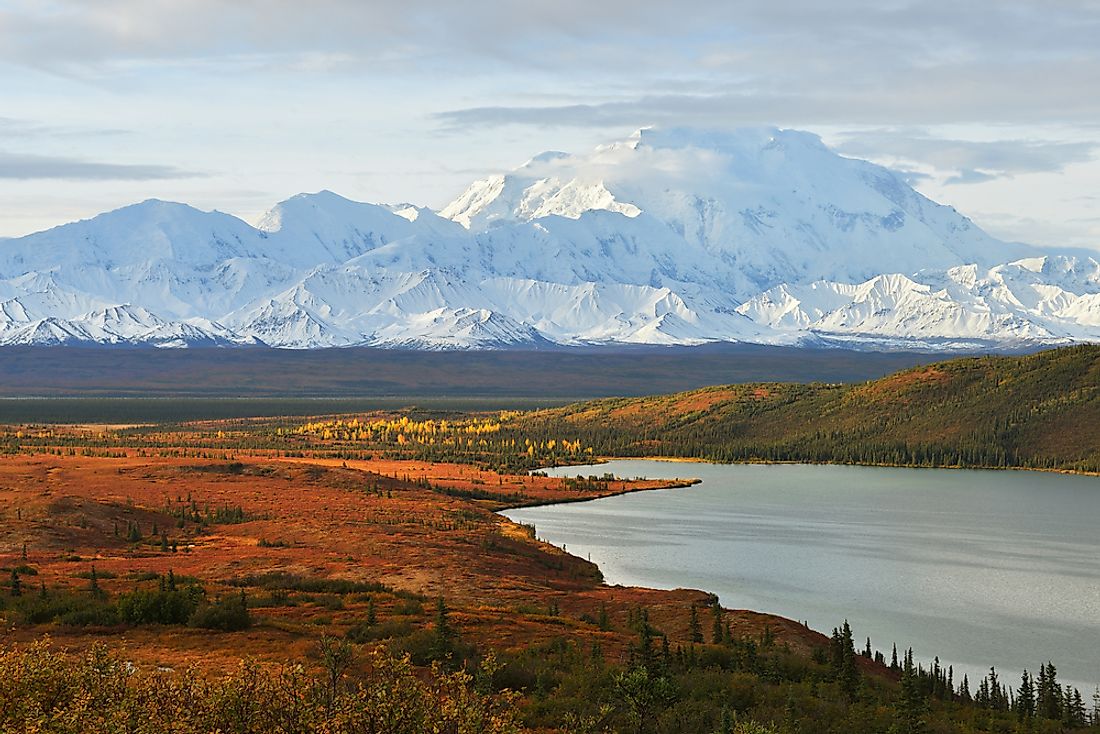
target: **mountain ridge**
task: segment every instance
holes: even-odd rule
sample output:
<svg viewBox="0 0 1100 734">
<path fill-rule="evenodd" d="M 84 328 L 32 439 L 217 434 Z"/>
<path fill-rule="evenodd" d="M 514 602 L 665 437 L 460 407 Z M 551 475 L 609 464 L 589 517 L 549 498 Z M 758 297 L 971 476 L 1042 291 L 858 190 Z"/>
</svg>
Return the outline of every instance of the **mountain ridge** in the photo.
<svg viewBox="0 0 1100 734">
<path fill-rule="evenodd" d="M 425 349 L 537 348 L 542 345 L 757 343 L 779 345 L 839 342 L 857 348 L 958 350 L 1052 345 L 1100 340 L 1100 265 L 1091 254 L 1053 254 L 1025 245 L 996 241 L 963 215 L 912 190 L 899 174 L 871 163 L 835 154 L 813 133 L 765 128 L 724 131 L 649 128 L 583 155 L 544 152 L 512 172 L 481 179 L 437 212 L 410 204 L 385 205 L 356 202 L 327 190 L 294 196 L 272 207 L 254 226 L 229 214 L 153 199 L 21 238 L 0 239 L 0 344 L 107 343 L 158 346 L 264 344 L 277 347 L 308 348 L 357 345 Z M 97 324 L 98 312 L 124 306 L 142 310 L 106 330 Z"/>
</svg>

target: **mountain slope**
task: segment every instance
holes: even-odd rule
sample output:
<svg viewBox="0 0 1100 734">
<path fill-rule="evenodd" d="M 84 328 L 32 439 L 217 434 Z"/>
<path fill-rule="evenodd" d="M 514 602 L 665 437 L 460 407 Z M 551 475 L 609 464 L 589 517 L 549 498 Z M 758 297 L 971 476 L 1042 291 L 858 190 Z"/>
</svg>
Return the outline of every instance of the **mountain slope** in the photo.
<svg viewBox="0 0 1100 734">
<path fill-rule="evenodd" d="M 1094 260 L 1048 256 L 1015 261 L 984 270 L 972 264 L 941 271 L 920 271 L 911 277 L 883 274 L 858 285 L 823 281 L 800 285 L 783 285 L 756 295 L 737 308 L 737 312 L 780 331 L 809 332 L 848 343 L 867 343 L 893 340 L 929 346 L 965 348 L 998 343 L 1065 343 L 1094 340 L 1100 318 L 1100 263 Z"/>
<path fill-rule="evenodd" d="M 965 358 L 918 367 L 859 385 L 768 383 L 722 386 L 664 396 L 602 400 L 528 414 L 510 426 L 517 435 L 576 440 L 604 455 L 640 456 L 651 455 L 694 457 L 723 461 L 764 460 L 979 466 L 1016 466 L 1100 471 L 1100 346 L 1075 346 L 1019 357 Z"/>
<path fill-rule="evenodd" d="M 183 345 L 257 343 L 293 349 L 361 345 L 424 349 L 470 349 L 605 344 L 695 345 L 714 341 L 784 345 L 843 345 L 869 349 L 971 350 L 1100 341 L 1100 264 L 1091 256 L 1050 254 L 995 240 L 963 216 L 916 193 L 892 170 L 834 154 L 809 132 L 757 128 L 731 131 L 646 130 L 585 155 L 543 153 L 511 173 L 480 180 L 438 213 L 408 204 L 390 206 L 355 202 L 327 191 L 294 196 L 272 208 L 255 227 L 229 215 L 154 199 L 22 238 L 0 240 L 0 344 L 77 343 Z M 103 314 L 119 314 L 137 308 L 141 314 L 105 325 Z"/>
<path fill-rule="evenodd" d="M 868 162 L 840 157 L 824 146 L 816 135 L 797 131 L 762 128 L 727 132 L 644 129 L 625 142 L 600 147 L 588 156 L 549 154 L 535 158 L 513 174 L 479 181 L 440 213 L 477 231 L 556 215 L 582 222 L 595 211 L 618 212 L 628 218 L 645 217 L 676 233 L 674 251 L 658 242 L 657 252 L 685 261 L 684 245 L 702 252 L 686 261 L 711 271 L 718 266 L 723 280 L 736 284 L 738 298 L 783 282 L 811 279 L 862 280 L 879 274 L 974 263 L 986 266 L 1031 254 L 1027 247 L 998 242 L 949 207 L 940 206 L 913 191 L 899 174 Z"/>
</svg>

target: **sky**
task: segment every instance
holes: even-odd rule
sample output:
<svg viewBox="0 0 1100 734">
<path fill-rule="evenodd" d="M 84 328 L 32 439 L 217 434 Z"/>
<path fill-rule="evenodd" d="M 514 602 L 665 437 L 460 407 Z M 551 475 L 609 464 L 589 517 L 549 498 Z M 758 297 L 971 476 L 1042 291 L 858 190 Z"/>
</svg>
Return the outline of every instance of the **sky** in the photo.
<svg viewBox="0 0 1100 734">
<path fill-rule="evenodd" d="M 997 237 L 1054 247 L 1100 248 L 1100 6 L 1096 0 L 922 0 L 771 0 L 767 1 L 567 0 L 524 2 L 373 0 L 0 0 L 0 236 L 17 236 L 152 197 L 225 211 L 254 222 L 270 206 L 299 192 L 329 189 L 355 200 L 442 206 L 478 177 L 515 167 L 545 149 L 582 152 L 651 124 L 720 128 L 769 125 L 814 131 L 839 152 L 904 170 L 918 191 L 957 208 Z"/>
</svg>

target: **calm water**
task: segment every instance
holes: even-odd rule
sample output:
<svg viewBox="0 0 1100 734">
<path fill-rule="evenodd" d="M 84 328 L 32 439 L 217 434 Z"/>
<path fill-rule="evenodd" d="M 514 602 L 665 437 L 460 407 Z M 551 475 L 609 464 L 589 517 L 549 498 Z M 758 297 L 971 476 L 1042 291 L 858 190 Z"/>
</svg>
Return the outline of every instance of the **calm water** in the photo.
<svg viewBox="0 0 1100 734">
<path fill-rule="evenodd" d="M 597 563 L 609 583 L 663 588 L 692 587 L 718 593 L 724 606 L 760 610 L 808 622 L 812 628 L 827 632 L 848 618 L 861 648 L 866 636 L 889 657 L 891 643 L 914 648 L 915 657 L 954 665 L 957 674 L 983 675 L 991 664 L 1011 680 L 1025 667 L 1035 672 L 1042 661 L 1054 660 L 1062 677 L 1089 695 L 1100 682 L 1100 478 L 1037 473 L 790 465 L 720 465 L 625 460 L 597 466 L 558 468 L 547 473 L 562 475 L 613 473 L 621 477 L 700 477 L 704 482 L 691 488 L 644 492 L 588 502 L 508 511 L 510 519 L 535 524 L 541 538 Z"/>
</svg>

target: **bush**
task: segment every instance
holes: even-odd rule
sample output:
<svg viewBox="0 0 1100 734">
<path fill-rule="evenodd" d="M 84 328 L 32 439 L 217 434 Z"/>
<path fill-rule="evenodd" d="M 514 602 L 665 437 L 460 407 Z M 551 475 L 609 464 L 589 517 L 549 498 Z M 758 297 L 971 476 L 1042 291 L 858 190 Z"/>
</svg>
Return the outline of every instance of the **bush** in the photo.
<svg viewBox="0 0 1100 734">
<path fill-rule="evenodd" d="M 398 615 L 411 616 L 418 616 L 424 613 L 423 606 L 420 601 L 414 600 L 406 600 L 394 607 L 394 613 Z"/>
<path fill-rule="evenodd" d="M 311 599 L 312 603 L 319 607 L 332 611 L 338 611 L 345 608 L 342 597 L 338 595 L 328 594 L 322 594 L 316 596 Z"/>
<path fill-rule="evenodd" d="M 12 607 L 24 624 L 45 624 L 54 622 L 69 626 L 111 626 L 118 623 L 118 616 L 114 605 L 101 598 L 70 592 L 51 592 L 45 595 L 29 588 L 24 595 L 16 600 L 12 600 Z"/>
<path fill-rule="evenodd" d="M 248 628 L 251 624 L 251 617 L 248 610 L 246 596 L 242 592 L 238 595 L 233 595 L 219 599 L 212 603 L 201 603 L 193 612 L 187 622 L 189 626 L 199 628 L 223 631 L 238 631 Z"/>
<path fill-rule="evenodd" d="M 375 582 L 364 582 L 342 579 L 311 577 L 281 572 L 272 572 L 260 575 L 248 576 L 230 581 L 232 585 L 240 587 L 257 587 L 269 590 L 277 589 L 317 594 L 326 593 L 332 594 L 371 593 L 392 591 L 386 585 Z"/>
<path fill-rule="evenodd" d="M 393 639 L 390 644 L 390 648 L 395 654 L 408 657 L 416 665 L 428 665 L 434 662 L 448 662 L 448 667 L 459 668 L 466 667 L 477 658 L 477 651 L 475 646 L 456 639 L 441 639 L 433 629 L 418 630 L 407 636 Z"/>
<path fill-rule="evenodd" d="M 119 624 L 119 619 L 116 607 L 108 603 L 90 605 L 74 609 L 63 614 L 56 620 L 62 625 L 76 627 L 99 626 L 113 626 Z"/>
<path fill-rule="evenodd" d="M 117 604 L 119 616 L 123 621 L 133 624 L 186 624 L 196 610 L 202 598 L 202 589 L 193 586 L 183 590 L 137 590 L 119 598 Z"/>
<path fill-rule="evenodd" d="M 353 642 L 362 643 L 374 641 L 407 637 L 413 632 L 414 628 L 407 620 L 386 620 L 372 625 L 365 622 L 358 623 L 347 631 L 346 637 Z"/>
<path fill-rule="evenodd" d="M 22 649 L 0 649 L 0 732 L 48 731 L 69 734 L 108 734 L 139 729 L 146 734 L 204 734 L 215 731 L 233 734 L 255 732 L 324 732 L 331 734 L 376 731 L 392 734 L 420 734 L 424 732 L 482 732 L 486 734 L 517 734 L 521 731 L 512 696 L 488 696 L 474 690 L 470 675 L 435 671 L 419 677 L 407 659 L 392 658 L 379 650 L 368 651 L 365 662 L 373 674 L 361 680 L 334 685 L 296 670 L 270 671 L 243 662 L 235 672 L 223 677 L 209 677 L 194 673 L 166 676 L 131 671 L 123 662 L 99 645 L 77 659 L 56 653 L 44 642 Z"/>
</svg>

